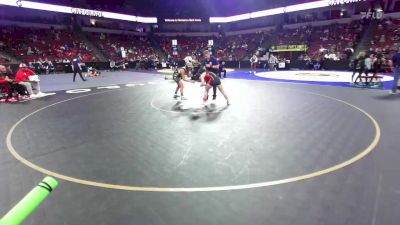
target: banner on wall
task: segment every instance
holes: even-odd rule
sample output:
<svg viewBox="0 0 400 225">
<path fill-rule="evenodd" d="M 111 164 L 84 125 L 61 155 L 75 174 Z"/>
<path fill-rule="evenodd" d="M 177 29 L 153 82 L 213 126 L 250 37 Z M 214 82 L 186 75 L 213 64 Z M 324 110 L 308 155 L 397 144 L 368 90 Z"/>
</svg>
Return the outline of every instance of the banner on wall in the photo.
<svg viewBox="0 0 400 225">
<path fill-rule="evenodd" d="M 174 18 L 176 19 L 164 19 L 164 22 L 202 22 L 202 20 L 200 19 L 190 19 L 192 18 L 186 19 L 178 19 Z"/>
<path fill-rule="evenodd" d="M 361 19 L 368 19 L 366 20 L 372 19 L 379 20 L 383 18 L 383 12 L 381 9 L 379 12 L 379 10 L 375 12 L 376 11 L 371 11 L 371 8 L 369 11 L 365 12 L 360 12 L 361 16 Z"/>
<path fill-rule="evenodd" d="M 143 23 L 157 23 L 157 17 L 143 17 L 116 13 L 97 10 L 70 7 L 66 6 L 51 4 L 36 2 L 25 0 L 0 0 L 0 5 L 4 5 L 24 8 L 48 11 L 80 15 L 88 16 L 93 17 L 102 17 L 112 19 L 122 20 Z"/>
<path fill-rule="evenodd" d="M 77 8 L 71 8 L 71 12 L 72 14 L 81 15 L 96 17 L 104 17 L 102 11 L 94 10 L 83 9 Z"/>
<path fill-rule="evenodd" d="M 307 50 L 307 46 L 305 45 L 280 45 L 276 46 L 272 46 L 269 51 L 272 52 L 288 52 L 301 51 L 305 51 Z"/>
<path fill-rule="evenodd" d="M 367 0 L 328 0 L 328 2 L 329 6 L 342 5 L 352 3 L 363 2 Z"/>
</svg>

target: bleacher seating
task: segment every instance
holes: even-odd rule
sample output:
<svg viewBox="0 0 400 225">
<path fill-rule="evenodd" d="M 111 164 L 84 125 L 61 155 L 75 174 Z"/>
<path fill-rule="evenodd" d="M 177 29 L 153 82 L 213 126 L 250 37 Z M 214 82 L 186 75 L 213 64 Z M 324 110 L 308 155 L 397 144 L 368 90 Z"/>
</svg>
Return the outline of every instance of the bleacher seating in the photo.
<svg viewBox="0 0 400 225">
<path fill-rule="evenodd" d="M 11 53 L 26 63 L 39 61 L 43 62 L 48 61 L 59 62 L 65 59 L 70 60 L 80 54 L 84 62 L 94 61 L 96 57 L 93 52 L 76 33 L 68 30 L 47 29 L 39 28 L 6 27 L 1 27 L 0 38 L 0 49 Z M 305 58 L 318 59 L 333 55 L 336 60 L 349 58 L 356 47 L 366 26 L 358 20 L 345 24 L 336 23 L 322 26 L 304 26 L 293 29 L 283 29 L 278 32 L 277 42 L 268 44 L 280 45 L 295 44 L 304 44 L 308 46 Z M 198 36 L 194 37 L 180 36 L 175 37 L 157 36 L 156 38 L 163 50 L 177 60 L 181 60 L 188 55 L 203 51 L 208 48 L 208 40 L 212 39 L 217 50 L 223 50 L 225 61 L 246 60 L 257 51 L 258 47 L 268 47 L 261 45 L 270 37 L 263 33 L 227 35 L 218 37 Z M 106 56 L 115 60 L 121 60 L 121 46 L 127 51 L 127 59 L 132 61 L 144 58 L 155 58 L 155 52 L 147 36 L 138 36 L 124 33 L 118 34 L 88 33 L 89 38 Z M 400 20 L 387 19 L 381 21 L 376 31 L 372 46 L 377 51 L 384 52 L 387 56 L 397 50 L 400 37 Z M 173 56 L 172 43 L 173 38 L 178 40 L 178 55 Z M 0 64 L 7 64 L 7 60 L 0 58 Z"/>
<path fill-rule="evenodd" d="M 255 33 L 249 34 L 234 35 L 222 37 L 188 37 L 184 36 L 172 37 L 159 37 L 158 39 L 164 51 L 178 60 L 183 60 L 186 56 L 194 54 L 198 52 L 202 52 L 208 48 L 208 40 L 214 40 L 214 44 L 217 49 L 224 50 L 224 56 L 226 60 L 239 60 L 251 55 L 252 51 L 262 42 L 264 35 L 263 33 Z M 178 43 L 178 55 L 173 56 L 172 41 L 174 39 L 176 39 Z"/>
<path fill-rule="evenodd" d="M 189 37 L 181 36 L 179 37 L 158 37 L 158 39 L 157 39 L 165 52 L 166 52 L 170 55 L 176 60 L 183 60 L 186 56 L 195 54 L 202 51 L 206 50 L 208 45 L 208 40 L 216 39 L 213 37 Z M 178 55 L 174 55 L 173 53 L 172 44 L 172 39 L 176 39 L 178 43 Z"/>
<path fill-rule="evenodd" d="M 136 36 L 128 34 L 113 34 L 95 33 L 91 33 L 91 39 L 98 47 L 101 50 L 109 57 L 115 59 L 121 59 L 121 46 L 127 51 L 127 60 L 135 60 L 140 58 L 145 57 L 149 58 L 154 57 L 154 50 L 151 45 L 147 37 L 145 36 Z"/>
<path fill-rule="evenodd" d="M 94 56 L 93 51 L 89 50 L 86 46 L 74 32 L 70 32 L 66 30 L 43 29 L 33 28 L 8 27 L 2 27 L 2 33 L 0 37 L 0 41 L 4 43 L 6 48 L 7 48 L 17 57 L 21 59 L 25 62 L 34 62 L 40 60 L 61 61 L 59 60 L 67 59 L 71 60 L 79 54 L 87 60 L 91 60 Z"/>
<path fill-rule="evenodd" d="M 0 57 L 0 63 L 1 65 L 8 64 L 11 62 L 7 59 L 2 57 Z"/>
<path fill-rule="evenodd" d="M 384 54 L 385 58 L 390 58 L 390 56 L 397 52 L 398 49 L 400 45 L 399 43 L 400 39 L 400 20 L 388 19 L 384 19 L 386 20 L 381 20 L 374 35 L 374 37 L 371 44 L 373 52 L 381 52 Z"/>
<path fill-rule="evenodd" d="M 336 59 L 345 59 L 351 55 L 345 49 L 354 49 L 360 39 L 360 35 L 364 28 L 359 21 L 354 21 L 348 24 L 334 24 L 323 26 L 304 26 L 300 28 L 283 30 L 280 34 L 277 45 L 296 44 L 304 44 L 308 46 L 307 55 L 312 59 L 319 59 L 331 54 L 335 55 Z"/>
<path fill-rule="evenodd" d="M 220 48 L 224 50 L 225 59 L 230 60 L 230 59 L 235 60 L 240 60 L 246 57 L 250 57 L 253 52 L 264 40 L 266 38 L 264 33 L 253 33 L 251 34 L 244 34 L 238 35 L 226 36 L 220 39 L 218 44 Z"/>
</svg>

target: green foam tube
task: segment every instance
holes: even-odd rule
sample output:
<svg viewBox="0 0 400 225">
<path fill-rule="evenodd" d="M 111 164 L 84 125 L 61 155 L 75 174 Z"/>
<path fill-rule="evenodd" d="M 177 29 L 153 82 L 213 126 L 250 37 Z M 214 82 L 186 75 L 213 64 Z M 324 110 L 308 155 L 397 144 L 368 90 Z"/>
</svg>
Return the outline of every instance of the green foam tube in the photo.
<svg viewBox="0 0 400 225">
<path fill-rule="evenodd" d="M 33 189 L 18 203 L 0 220 L 0 225 L 20 225 L 39 205 L 45 200 L 52 190 L 54 190 L 58 185 L 58 181 L 51 177 L 46 177 Z"/>
</svg>

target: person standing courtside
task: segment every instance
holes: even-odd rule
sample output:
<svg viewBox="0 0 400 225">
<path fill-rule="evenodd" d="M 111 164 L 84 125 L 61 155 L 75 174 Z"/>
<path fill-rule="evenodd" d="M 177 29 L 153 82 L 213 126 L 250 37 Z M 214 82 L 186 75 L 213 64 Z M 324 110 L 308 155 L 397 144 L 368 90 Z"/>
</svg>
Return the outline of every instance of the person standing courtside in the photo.
<svg viewBox="0 0 400 225">
<path fill-rule="evenodd" d="M 256 69 L 258 61 L 258 57 L 254 54 L 250 59 L 251 66 L 251 70 L 250 73 L 254 73 L 254 74 L 256 73 Z"/>
<path fill-rule="evenodd" d="M 391 93 L 392 94 L 396 94 L 399 87 L 398 88 L 398 83 L 400 72 L 400 48 L 399 46 L 398 51 L 392 58 L 392 65 L 394 73 L 393 75 L 394 77 Z"/>
<path fill-rule="evenodd" d="M 354 83 L 360 82 L 362 81 L 361 76 L 362 74 L 365 70 L 365 52 L 360 52 L 358 56 L 352 61 L 351 65 L 350 65 L 353 71 L 351 81 L 352 85 Z"/>
<path fill-rule="evenodd" d="M 270 55 L 268 62 L 269 66 L 269 71 L 276 71 L 276 65 L 278 62 L 278 60 L 271 52 Z"/>
<path fill-rule="evenodd" d="M 73 76 L 73 82 L 75 82 L 76 74 L 78 73 L 80 76 L 82 80 L 83 81 L 87 81 L 83 78 L 82 73 L 82 69 L 80 64 L 81 62 L 80 58 L 78 57 L 79 58 L 74 58 L 72 61 L 72 67 L 74 75 Z"/>
</svg>

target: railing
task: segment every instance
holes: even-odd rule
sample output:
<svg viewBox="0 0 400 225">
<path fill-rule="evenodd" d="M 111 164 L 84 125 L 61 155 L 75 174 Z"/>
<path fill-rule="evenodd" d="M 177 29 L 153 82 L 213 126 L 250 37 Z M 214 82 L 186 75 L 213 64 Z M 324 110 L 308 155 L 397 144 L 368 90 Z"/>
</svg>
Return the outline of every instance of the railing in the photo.
<svg viewBox="0 0 400 225">
<path fill-rule="evenodd" d="M 326 70 L 345 71 L 350 70 L 349 64 L 349 60 L 341 60 L 337 61 L 331 60 L 326 60 L 321 62 L 320 63 L 322 69 Z M 310 65 L 308 62 L 300 60 L 293 60 L 288 64 L 286 64 L 286 69 L 290 69 L 307 70 L 311 69 Z M 242 61 L 225 61 L 225 68 L 250 68 L 250 60 L 244 60 Z M 54 73 L 72 73 L 72 68 L 70 63 L 54 63 Z M 110 62 L 87 62 L 85 67 L 91 67 L 95 68 L 99 70 L 110 70 Z M 132 69 L 137 68 L 138 63 L 145 64 L 144 62 L 134 61 L 132 62 L 127 62 L 125 67 L 128 69 Z M 265 65 L 269 63 L 266 61 L 261 61 L 257 68 L 264 68 L 264 64 Z M 11 64 L 11 68 L 15 73 L 18 69 L 18 64 Z M 185 61 L 179 61 L 175 63 L 180 67 L 185 65 Z M 40 69 L 36 67 L 36 72 L 40 74 Z M 158 68 L 161 68 L 161 64 L 158 64 Z M 153 68 L 149 63 L 149 68 Z M 265 67 L 268 68 L 268 66 Z"/>
</svg>

